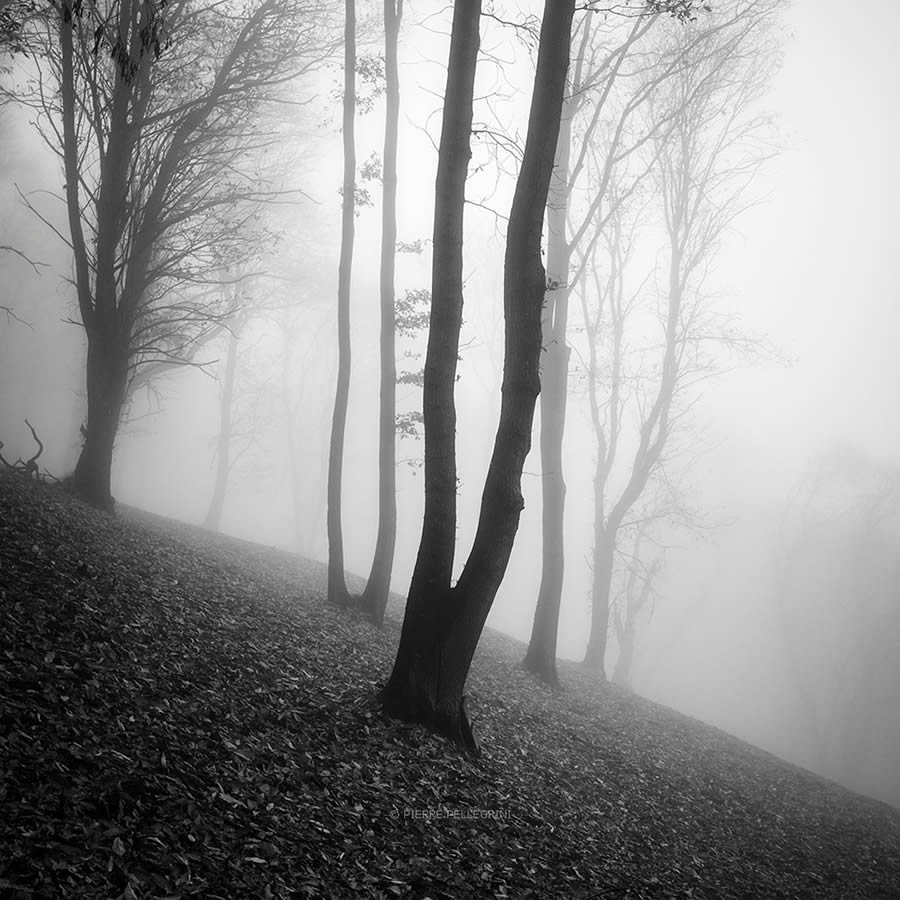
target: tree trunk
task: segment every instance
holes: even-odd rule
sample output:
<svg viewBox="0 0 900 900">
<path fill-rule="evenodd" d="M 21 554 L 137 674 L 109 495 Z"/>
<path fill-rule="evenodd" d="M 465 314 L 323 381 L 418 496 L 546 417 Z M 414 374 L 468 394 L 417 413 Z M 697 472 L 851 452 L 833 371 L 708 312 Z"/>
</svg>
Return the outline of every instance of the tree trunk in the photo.
<svg viewBox="0 0 900 900">
<path fill-rule="evenodd" d="M 526 143 L 508 226 L 504 284 L 504 299 L 506 348 L 500 420 L 482 498 L 480 516 L 473 547 L 456 586 L 449 588 L 449 574 L 426 591 L 411 588 L 397 659 L 384 695 L 385 712 L 403 720 L 418 722 L 448 736 L 470 752 L 478 751 L 465 708 L 463 691 L 474 652 L 509 559 L 522 508 L 521 473 L 530 447 L 534 410 L 540 387 L 541 315 L 547 282 L 541 258 L 542 226 L 558 134 L 568 61 L 574 0 L 546 0 Z M 462 136 L 467 150 L 471 121 L 471 88 L 473 83 L 480 2 L 456 4 L 444 123 L 452 100 L 450 89 L 460 60 L 452 51 L 460 45 L 457 18 L 464 16 L 466 50 L 462 68 L 469 90 L 468 123 Z M 434 559 L 424 532 L 418 556 Z M 445 455 L 448 447 L 432 444 L 425 454 Z M 438 546 L 438 561 L 445 564 L 453 552 Z M 428 351 L 436 334 L 433 320 Z M 458 343 L 449 348 L 455 360 Z"/>
<path fill-rule="evenodd" d="M 343 145 L 344 161 L 342 207 L 342 231 L 339 267 L 338 302 L 338 372 L 331 433 L 327 487 L 327 528 L 329 548 L 328 567 L 328 601 L 344 606 L 350 601 L 345 579 L 341 508 L 343 452 L 349 396 L 351 358 L 350 335 L 350 285 L 354 237 L 355 175 L 356 166 L 354 133 L 356 48 L 355 43 L 355 0 L 345 0 L 345 37 L 343 123 Z"/>
<path fill-rule="evenodd" d="M 602 516 L 602 506 L 595 506 L 594 546 L 592 552 L 592 561 L 593 575 L 591 593 L 591 628 L 584 661 L 584 665 L 605 679 L 605 658 L 609 627 L 609 604 L 617 528 L 608 522 L 604 524 Z"/>
<path fill-rule="evenodd" d="M 523 664 L 526 669 L 550 684 L 557 685 L 556 652 L 564 573 L 564 515 L 566 488 L 563 472 L 563 441 L 565 426 L 568 368 L 570 349 L 566 344 L 568 300 L 571 288 L 568 283 L 571 250 L 566 237 L 566 214 L 569 189 L 568 179 L 571 138 L 571 110 L 562 117 L 547 213 L 549 235 L 547 279 L 549 286 L 542 325 L 544 350 L 542 358 L 540 440 L 542 481 L 542 573 L 531 637 Z"/>
<path fill-rule="evenodd" d="M 111 336 L 92 328 L 88 333 L 87 360 L 86 366 L 87 414 L 83 445 L 71 481 L 76 492 L 91 505 L 108 512 L 113 512 L 114 504 L 110 484 L 114 445 L 125 396 L 127 381 L 127 364 L 122 358 L 120 343 L 113 332 Z"/>
<path fill-rule="evenodd" d="M 237 331 L 232 331 L 229 339 L 220 408 L 220 429 L 217 448 L 216 476 L 210 505 L 203 526 L 216 531 L 220 530 L 221 520 L 231 463 L 230 454 L 230 444 L 232 428 L 232 407 L 239 336 Z"/>
<path fill-rule="evenodd" d="M 396 431 L 395 290 L 394 279 L 397 227 L 396 203 L 398 126 L 400 97 L 397 54 L 400 19 L 402 14 L 402 0 L 384 0 L 386 105 L 386 115 L 383 162 L 383 199 L 380 283 L 381 317 L 380 349 L 381 365 L 379 436 L 379 517 L 375 554 L 361 605 L 379 627 L 383 622 L 388 599 L 395 546 L 397 517 L 396 498 Z"/>
<path fill-rule="evenodd" d="M 628 616 L 620 639 L 619 652 L 614 669 L 612 680 L 617 684 L 627 689 L 631 689 L 631 676 L 634 654 L 634 620 Z"/>
<path fill-rule="evenodd" d="M 449 598 L 456 534 L 456 465 L 455 452 L 456 418 L 454 391 L 463 300 L 462 291 L 463 264 L 462 251 L 466 174 L 469 160 L 476 59 L 479 47 L 480 0 L 457 0 L 454 10 L 436 181 L 432 273 L 432 298 L 423 387 L 423 408 L 425 443 L 425 503 L 422 534 L 410 586 L 397 657 L 383 698 L 385 712 L 396 717 L 421 723 L 458 740 L 458 709 L 451 703 L 443 709 L 441 643 Z"/>
</svg>

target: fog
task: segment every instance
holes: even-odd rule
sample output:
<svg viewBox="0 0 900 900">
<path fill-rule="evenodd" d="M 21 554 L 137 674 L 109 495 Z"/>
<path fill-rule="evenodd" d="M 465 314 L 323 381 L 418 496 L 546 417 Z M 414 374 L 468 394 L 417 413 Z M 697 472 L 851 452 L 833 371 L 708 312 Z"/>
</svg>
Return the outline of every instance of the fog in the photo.
<svg viewBox="0 0 900 900">
<path fill-rule="evenodd" d="M 689 423 L 670 462 L 671 477 L 692 515 L 692 525 L 663 524 L 654 535 L 654 553 L 665 561 L 636 625 L 632 689 L 859 790 L 900 806 L 900 569 L 900 421 L 893 413 L 900 376 L 900 295 L 894 270 L 900 181 L 897 165 L 900 8 L 891 0 L 876 0 L 855 16 L 835 0 L 796 0 L 782 12 L 782 58 L 758 109 L 772 119 L 772 156 L 753 181 L 751 204 L 726 231 L 709 278 L 716 306 L 761 348 L 752 358 L 722 360 L 721 372 L 694 390 Z M 271 207 L 271 222 L 283 233 L 244 288 L 258 306 L 241 332 L 235 386 L 232 468 L 220 528 L 229 534 L 326 560 L 325 487 L 336 362 L 336 297 L 340 215 L 339 69 L 316 72 L 297 87 L 299 125 L 284 139 L 299 194 Z M 75 466 L 84 416 L 84 340 L 70 279 L 70 252 L 50 226 L 65 234 L 60 167 L 34 131 L 34 112 L 6 105 L 0 119 L 0 244 L 21 250 L 0 257 L 0 371 L 0 438 L 7 461 L 34 453 L 26 417 L 46 445 L 40 463 L 60 478 Z M 514 186 L 515 158 L 482 137 L 476 144 L 467 192 L 465 311 L 457 390 L 459 473 L 458 570 L 473 538 L 499 407 L 503 347 L 502 296 L 505 225 Z M 116 442 L 112 486 L 117 501 L 188 522 L 203 523 L 213 489 L 227 334 L 201 348 L 195 366 L 174 369 L 134 394 Z M 344 463 L 343 519 L 347 570 L 364 575 L 369 569 L 377 522 L 378 308 L 379 184 L 368 185 L 374 205 L 359 211 L 353 274 L 351 395 Z M 430 240 L 449 14 L 411 3 L 400 37 L 399 241 Z M 581 661 L 590 627 L 594 444 L 584 379 L 572 374 L 564 445 L 566 566 L 558 648 L 560 658 Z M 524 475 L 525 508 L 507 573 L 487 625 L 528 642 L 541 573 L 541 465 L 536 439 Z M 486 22 L 475 119 L 523 140 L 533 66 L 528 47 L 495 22 Z M 422 440 L 398 438 L 398 536 L 391 588 L 404 595 L 416 558 L 423 509 Z M 397 255 L 396 293 L 430 288 L 430 244 L 422 252 Z M 381 151 L 382 102 L 357 123 L 358 161 Z M 398 338 L 398 370 L 420 369 L 425 337 Z M 398 412 L 420 409 L 421 388 L 399 384 Z M 573 347 L 583 339 L 573 300 Z M 607 675 L 619 650 L 611 628 Z"/>
</svg>

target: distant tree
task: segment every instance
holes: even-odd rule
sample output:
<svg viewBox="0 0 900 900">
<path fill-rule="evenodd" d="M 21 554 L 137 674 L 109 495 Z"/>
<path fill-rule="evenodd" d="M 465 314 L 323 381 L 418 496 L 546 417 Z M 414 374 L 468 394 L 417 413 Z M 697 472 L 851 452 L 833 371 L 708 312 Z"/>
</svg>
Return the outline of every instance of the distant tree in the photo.
<svg viewBox="0 0 900 900">
<path fill-rule="evenodd" d="M 656 133 L 665 132 L 670 124 L 665 120 L 652 121 L 642 132 L 632 126 L 646 100 L 681 64 L 676 56 L 658 64 L 659 51 L 641 46 L 664 11 L 685 20 L 694 15 L 691 2 L 647 4 L 630 12 L 633 18 L 622 34 L 616 16 L 610 33 L 594 25 L 595 16 L 587 9 L 579 23 L 580 39 L 573 75 L 566 96 L 547 211 L 548 230 L 547 245 L 548 291 L 544 307 L 540 433 L 542 509 L 542 562 L 540 582 L 531 637 L 523 663 L 525 668 L 551 684 L 557 683 L 556 650 L 564 574 L 564 519 L 566 487 L 562 465 L 569 375 L 568 312 L 570 299 L 586 271 L 572 259 L 598 239 L 614 207 L 626 201 L 645 172 L 633 178 L 632 189 L 612 199 L 609 194 L 611 180 Z M 590 170 L 591 149 L 603 125 L 608 129 L 604 166 Z M 576 188 L 589 202 L 576 207 L 572 202 Z"/>
<path fill-rule="evenodd" d="M 654 582 L 664 565 L 664 557 L 657 555 L 646 561 L 643 554 L 647 532 L 646 524 L 636 528 L 633 543 L 624 574 L 624 587 L 621 596 L 613 606 L 613 620 L 619 649 L 612 680 L 623 687 L 630 689 L 638 618 L 644 613 L 653 594 Z"/>
<path fill-rule="evenodd" d="M 141 367 L 161 362 L 190 363 L 195 342 L 225 321 L 233 311 L 216 307 L 204 291 L 226 262 L 237 262 L 259 250 L 246 234 L 263 201 L 274 193 L 257 166 L 258 151 L 276 139 L 260 123 L 264 104 L 290 80 L 315 65 L 329 52 L 328 4 L 317 0 L 254 0 L 238 9 L 200 0 L 172 0 L 165 4 L 110 0 L 88 4 L 59 0 L 28 25 L 44 50 L 37 56 L 39 76 L 27 101 L 39 108 L 41 133 L 64 165 L 68 235 L 59 235 L 71 246 L 80 319 L 87 336 L 87 415 L 84 444 L 71 481 L 83 497 L 100 508 L 111 509 L 110 474 L 115 438 L 130 384 Z"/>
<path fill-rule="evenodd" d="M 341 235 L 337 302 L 338 364 L 329 456 L 327 495 L 328 577 L 328 601 L 335 604 L 346 605 L 351 601 L 345 578 L 342 520 L 342 492 L 343 458 L 351 372 L 350 315 L 351 277 L 355 229 L 356 177 L 355 119 L 356 111 L 356 0 L 345 0 L 345 10 L 342 118 L 343 164 Z"/>
<path fill-rule="evenodd" d="M 427 725 L 474 753 L 477 747 L 464 704 L 463 691 L 474 652 L 509 559 L 522 509 L 521 474 L 530 445 L 533 416 L 540 385 L 541 315 L 547 276 L 540 257 L 543 221 L 558 134 L 569 59 L 574 0 L 547 0 L 544 10 L 526 142 L 508 225 L 504 285 L 506 348 L 500 420 L 482 497 L 481 511 L 473 547 L 456 585 L 450 587 L 456 538 L 455 381 L 462 308 L 462 247 L 465 180 L 470 151 L 474 81 L 479 39 L 480 0 L 460 0 L 455 4 L 436 188 L 432 306 L 424 382 L 425 458 L 425 511 L 423 531 L 409 593 L 399 648 L 390 678 L 383 695 L 385 712 L 395 717 Z"/>
<path fill-rule="evenodd" d="M 626 272 L 636 229 L 615 213 L 602 235 L 606 253 L 606 278 L 595 278 L 595 304 L 581 296 L 588 351 L 587 374 L 591 415 L 598 446 L 594 478 L 594 530 L 591 628 L 584 663 L 604 677 L 614 556 L 623 525 L 671 450 L 674 435 L 691 408 L 690 390 L 721 369 L 722 352 L 752 351 L 755 347 L 716 312 L 703 285 L 727 228 L 747 206 L 747 188 L 772 150 L 766 144 L 770 124 L 754 108 L 774 69 L 770 28 L 778 2 L 741 0 L 710 24 L 692 23 L 672 29 L 670 52 L 684 63 L 649 96 L 642 110 L 651 121 L 670 121 L 671 128 L 653 132 L 648 143 L 652 176 L 666 240 L 665 267 L 649 322 L 643 285 L 629 291 Z M 638 321 L 638 335 L 654 318 L 658 340 L 642 347 L 629 330 Z M 596 341 L 605 340 L 608 368 L 602 367 Z M 633 425 L 633 441 L 623 437 Z"/>
<path fill-rule="evenodd" d="M 385 89 L 386 95 L 384 148 L 382 164 L 382 223 L 380 273 L 380 391 L 379 426 L 379 516 L 375 551 L 367 584 L 362 596 L 362 605 L 376 624 L 382 625 L 388 600 L 396 539 L 397 517 L 396 490 L 396 367 L 395 262 L 397 238 L 397 165 L 400 94 L 398 62 L 398 40 L 404 0 L 384 0 Z"/>
<path fill-rule="evenodd" d="M 228 479 L 232 464 L 231 446 L 233 405 L 240 338 L 248 319 L 245 314 L 239 313 L 228 327 L 227 347 L 221 386 L 219 431 L 216 450 L 216 467 L 213 491 L 203 527 L 219 531 L 226 495 Z"/>
</svg>

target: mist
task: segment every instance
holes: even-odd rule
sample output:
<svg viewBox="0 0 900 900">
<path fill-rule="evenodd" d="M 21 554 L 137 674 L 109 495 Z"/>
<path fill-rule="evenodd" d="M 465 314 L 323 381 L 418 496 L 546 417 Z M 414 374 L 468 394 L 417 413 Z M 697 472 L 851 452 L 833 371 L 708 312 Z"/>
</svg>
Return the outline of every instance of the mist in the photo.
<svg viewBox="0 0 900 900">
<path fill-rule="evenodd" d="M 897 165 L 900 6 L 879 0 L 854 17 L 835 1 L 776 4 L 772 27 L 774 67 L 747 112 L 763 123 L 764 151 L 735 215 L 703 264 L 703 307 L 730 338 L 711 343 L 682 399 L 677 432 L 649 489 L 667 509 L 635 508 L 615 549 L 605 676 L 612 681 L 622 651 L 630 597 L 634 602 L 630 671 L 616 680 L 637 694 L 685 713 L 866 795 L 900 807 L 900 424 L 892 413 L 900 377 L 900 302 L 893 260 L 900 181 Z M 341 73 L 338 49 L 296 75 L 265 108 L 264 124 L 278 136 L 243 168 L 266 169 L 265 197 L 254 197 L 258 248 L 250 259 L 220 261 L 231 268 L 218 284 L 208 274 L 170 290 L 234 299 L 184 363 L 167 367 L 128 395 L 116 438 L 110 486 L 115 502 L 326 562 L 328 454 L 338 360 L 336 306 L 341 230 Z M 65 178 L 39 109 L 22 100 L 36 69 L 26 54 L 4 57 L 3 81 L 12 97 L 0 109 L 0 448 L 5 461 L 28 460 L 36 449 L 26 418 L 43 442 L 40 469 L 61 480 L 77 467 L 87 413 L 84 329 L 81 324 L 64 202 Z M 501 404 L 505 231 L 524 143 L 536 54 L 534 40 L 506 23 L 485 16 L 475 95 L 475 133 L 466 189 L 463 320 L 456 386 L 458 514 L 453 579 L 458 579 L 475 538 Z M 399 42 L 398 246 L 395 277 L 396 295 L 430 290 L 435 184 L 452 10 L 411 3 L 405 11 Z M 352 368 L 343 461 L 344 568 L 361 577 L 369 571 L 378 524 L 380 178 L 360 176 L 351 290 Z M 556 651 L 560 660 L 583 661 L 591 631 L 596 443 L 590 403 L 587 334 L 576 289 L 569 302 L 568 394 L 562 458 L 565 483 L 565 567 Z M 425 450 L 420 420 L 427 327 L 397 333 L 397 414 L 411 416 L 396 440 L 397 531 L 390 589 L 407 596 L 422 535 Z M 653 371 L 648 362 L 658 343 L 657 313 L 666 291 L 666 227 L 661 213 L 635 214 L 633 245 L 623 280 L 626 294 L 643 297 L 626 350 L 636 401 L 623 418 L 619 466 L 609 476 L 610 497 L 624 488 Z M 528 644 L 542 572 L 541 416 L 538 412 L 522 477 L 524 507 L 507 569 L 486 625 Z M 356 141 L 358 167 L 383 151 L 384 95 L 361 79 Z M 230 340 L 235 340 L 227 485 L 218 521 L 211 522 Z M 359 52 L 378 58 L 381 36 L 372 10 L 360 25 Z M 621 38 L 613 12 L 602 16 L 610 45 Z M 595 381 L 606 404 L 613 377 L 604 368 Z M 531 2 L 508 15 L 519 20 L 542 6 Z M 609 256 L 595 263 L 599 280 L 607 276 Z M 641 204 L 656 210 L 648 181 Z M 652 522 L 634 551 L 643 520 Z"/>
</svg>

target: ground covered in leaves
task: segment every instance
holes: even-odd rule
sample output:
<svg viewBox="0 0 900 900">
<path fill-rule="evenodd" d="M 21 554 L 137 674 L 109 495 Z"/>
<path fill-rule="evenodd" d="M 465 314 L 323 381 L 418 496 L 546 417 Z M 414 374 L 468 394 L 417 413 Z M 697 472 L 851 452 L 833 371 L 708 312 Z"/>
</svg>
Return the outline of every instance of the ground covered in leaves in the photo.
<svg viewBox="0 0 900 900">
<path fill-rule="evenodd" d="M 557 695 L 532 681 L 520 670 L 521 644 L 486 632 L 470 680 L 470 705 L 484 753 L 474 762 L 422 731 L 382 719 L 374 697 L 389 669 L 399 632 L 399 608 L 383 631 L 324 604 L 324 568 L 290 555 L 123 509 L 117 520 L 92 511 L 61 491 L 3 474 L 0 478 L 0 897 L 144 898 L 425 897 L 437 898 L 900 897 L 900 811 L 864 799 L 711 728 L 611 687 L 597 685 L 575 667 L 562 669 L 567 690 Z"/>
</svg>

